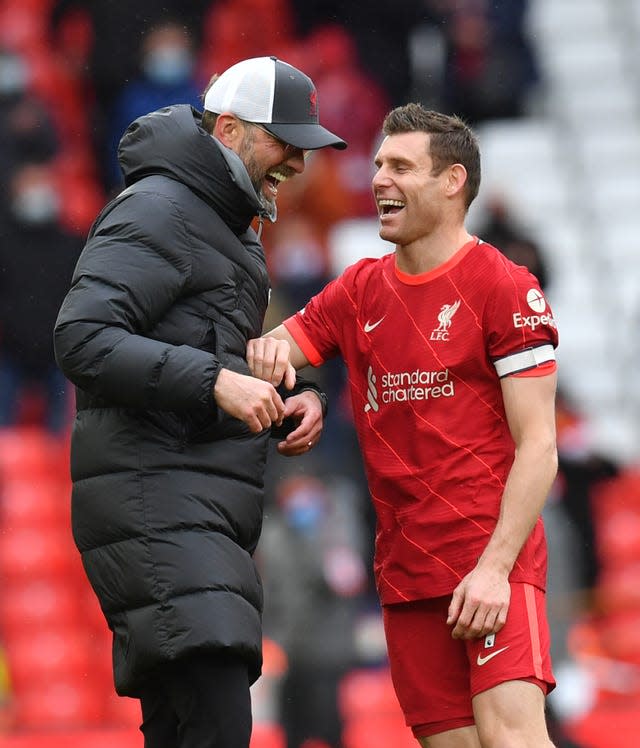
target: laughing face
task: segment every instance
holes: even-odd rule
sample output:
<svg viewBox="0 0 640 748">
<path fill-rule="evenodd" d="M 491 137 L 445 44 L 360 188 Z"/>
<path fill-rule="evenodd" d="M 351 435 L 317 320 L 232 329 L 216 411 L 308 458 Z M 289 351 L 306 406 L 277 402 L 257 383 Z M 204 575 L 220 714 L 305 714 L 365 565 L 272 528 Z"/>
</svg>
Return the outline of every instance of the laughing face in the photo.
<svg viewBox="0 0 640 748">
<path fill-rule="evenodd" d="M 379 216 L 381 238 L 401 246 L 407 246 L 419 239 L 432 233 L 439 223 L 446 200 L 444 187 L 447 179 L 447 168 L 439 174 L 434 174 L 433 163 L 429 153 L 429 135 L 422 132 L 410 132 L 386 136 L 375 157 L 376 172 L 373 178 L 372 185 Z"/>
<path fill-rule="evenodd" d="M 305 155 L 303 150 L 289 145 L 280 140 L 256 125 L 246 124 L 244 133 L 238 149 L 238 154 L 244 163 L 252 183 L 264 207 L 270 212 L 274 210 L 279 184 L 304 171 Z"/>
</svg>

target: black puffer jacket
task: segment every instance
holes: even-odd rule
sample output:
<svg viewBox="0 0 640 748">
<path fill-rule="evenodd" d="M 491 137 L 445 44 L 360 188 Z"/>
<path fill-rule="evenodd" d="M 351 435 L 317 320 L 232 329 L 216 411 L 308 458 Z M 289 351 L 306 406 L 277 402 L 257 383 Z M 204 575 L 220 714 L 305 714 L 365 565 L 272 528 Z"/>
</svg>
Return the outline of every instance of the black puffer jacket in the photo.
<svg viewBox="0 0 640 748">
<path fill-rule="evenodd" d="M 64 373 L 76 384 L 78 412 L 72 435 L 73 531 L 87 573 L 114 634 L 115 687 L 120 694 L 135 696 L 156 667 L 189 653 L 231 649 L 247 659 L 253 680 L 260 674 L 262 588 L 252 558 L 261 531 L 264 469 L 268 434 L 252 435 L 245 424 L 217 409 L 211 393 L 220 367 L 249 374 L 244 357 L 247 339 L 260 335 L 269 294 L 264 254 L 250 222 L 259 211 L 258 198 L 239 159 L 199 127 L 199 114 L 187 106 L 175 106 L 141 118 L 131 125 L 121 142 L 120 155 L 128 188 L 105 208 L 94 225 L 58 317 L 55 332 L 56 357 Z"/>
</svg>

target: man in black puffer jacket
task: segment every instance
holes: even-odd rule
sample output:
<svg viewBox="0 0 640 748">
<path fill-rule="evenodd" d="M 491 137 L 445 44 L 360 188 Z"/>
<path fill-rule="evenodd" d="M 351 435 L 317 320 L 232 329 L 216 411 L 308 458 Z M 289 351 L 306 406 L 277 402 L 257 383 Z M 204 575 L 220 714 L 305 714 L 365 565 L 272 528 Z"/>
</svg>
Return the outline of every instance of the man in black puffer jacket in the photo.
<svg viewBox="0 0 640 748">
<path fill-rule="evenodd" d="M 141 698 L 145 748 L 247 748 L 251 726 L 249 685 L 260 675 L 262 591 L 252 557 L 262 528 L 263 476 L 270 429 L 292 419 L 295 427 L 277 446 L 286 455 L 300 454 L 314 446 L 322 427 L 324 396 L 310 383 L 288 380 L 289 393 L 251 376 L 245 360 L 246 341 L 261 334 L 270 290 L 260 237 L 249 227 L 255 217 L 274 219 L 278 183 L 303 171 L 305 150 L 347 145 L 319 124 L 315 86 L 301 71 L 273 57 L 241 61 L 208 84 L 202 114 L 188 106 L 171 106 L 135 120 L 125 132 L 118 150 L 127 188 L 104 208 L 93 226 L 57 320 L 54 337 L 57 362 L 77 389 L 77 415 L 72 434 L 73 531 L 85 568 L 113 634 L 114 679 L 118 694 Z"/>
</svg>

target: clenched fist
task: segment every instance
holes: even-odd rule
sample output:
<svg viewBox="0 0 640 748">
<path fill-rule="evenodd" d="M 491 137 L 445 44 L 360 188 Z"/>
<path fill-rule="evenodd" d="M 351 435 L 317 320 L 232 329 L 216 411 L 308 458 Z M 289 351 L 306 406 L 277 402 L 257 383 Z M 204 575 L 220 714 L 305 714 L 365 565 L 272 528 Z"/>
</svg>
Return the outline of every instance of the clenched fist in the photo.
<svg viewBox="0 0 640 748">
<path fill-rule="evenodd" d="M 219 372 L 213 393 L 218 406 L 231 415 L 246 423 L 252 432 L 257 433 L 275 424 L 279 425 L 282 421 L 285 409 L 284 402 L 271 383 L 249 376 L 241 374 L 222 368 Z"/>
</svg>

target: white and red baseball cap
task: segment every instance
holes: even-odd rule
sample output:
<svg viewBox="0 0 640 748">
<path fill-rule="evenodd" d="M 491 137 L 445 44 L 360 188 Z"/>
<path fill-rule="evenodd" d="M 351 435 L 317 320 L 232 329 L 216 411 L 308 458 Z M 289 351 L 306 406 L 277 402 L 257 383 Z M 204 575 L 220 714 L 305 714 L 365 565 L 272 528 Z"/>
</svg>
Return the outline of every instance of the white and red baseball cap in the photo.
<svg viewBox="0 0 640 748">
<path fill-rule="evenodd" d="M 301 149 L 310 150 L 331 146 L 338 149 L 347 148 L 346 142 L 319 124 L 317 93 L 312 80 L 298 69 L 274 57 L 258 57 L 242 61 L 228 68 L 213 84 L 206 93 L 204 100 L 204 109 L 214 113 L 230 112 L 242 120 L 262 125 L 265 129 L 284 142 Z"/>
</svg>

